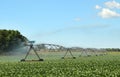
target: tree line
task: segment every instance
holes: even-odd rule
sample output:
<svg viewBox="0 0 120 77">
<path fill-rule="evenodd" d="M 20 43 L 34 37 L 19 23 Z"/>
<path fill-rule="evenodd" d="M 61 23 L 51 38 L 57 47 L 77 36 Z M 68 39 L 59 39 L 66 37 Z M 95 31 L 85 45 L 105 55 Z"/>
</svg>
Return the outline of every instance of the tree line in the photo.
<svg viewBox="0 0 120 77">
<path fill-rule="evenodd" d="M 7 52 L 12 50 L 20 46 L 22 42 L 24 42 L 28 39 L 26 37 L 21 34 L 18 30 L 10 30 L 2 29 L 4 30 L 0 30 L 0 53 L 3 52 Z"/>
</svg>

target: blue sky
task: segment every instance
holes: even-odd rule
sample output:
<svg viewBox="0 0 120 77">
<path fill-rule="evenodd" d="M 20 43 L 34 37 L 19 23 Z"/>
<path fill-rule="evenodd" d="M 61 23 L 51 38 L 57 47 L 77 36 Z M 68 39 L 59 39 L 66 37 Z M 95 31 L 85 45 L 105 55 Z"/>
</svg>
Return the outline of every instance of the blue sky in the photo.
<svg viewBox="0 0 120 77">
<path fill-rule="evenodd" d="M 104 48 L 120 48 L 120 28 L 119 24 L 120 20 L 120 1 L 118 0 L 0 0 L 0 29 L 11 29 L 18 30 L 25 36 L 30 40 L 35 40 L 37 44 L 38 43 L 49 43 L 62 45 L 68 47 L 74 46 L 85 47 Z"/>
</svg>

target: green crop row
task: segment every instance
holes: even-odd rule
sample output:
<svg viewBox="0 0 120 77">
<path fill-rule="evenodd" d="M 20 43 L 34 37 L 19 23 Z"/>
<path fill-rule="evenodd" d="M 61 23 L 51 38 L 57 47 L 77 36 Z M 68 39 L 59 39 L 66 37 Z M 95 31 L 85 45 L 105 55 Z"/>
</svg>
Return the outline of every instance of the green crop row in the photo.
<svg viewBox="0 0 120 77">
<path fill-rule="evenodd" d="M 84 58 L 74 59 L 57 60 L 50 60 L 42 62 L 8 62 L 0 63 L 0 77 L 120 77 L 120 61 L 117 55 L 117 57 L 116 57 L 111 57 L 111 59 L 107 57 L 97 57 L 99 58 L 95 57 Z"/>
<path fill-rule="evenodd" d="M 19 59 L 19 57 L 11 56 L 1 56 L 0 59 L 0 77 L 120 77 L 120 54 L 118 53 L 112 53 L 108 55 L 100 56 L 82 57 L 78 57 L 75 59 L 71 59 L 66 57 L 66 59 L 60 59 L 60 56 L 54 56 L 55 52 L 52 57 L 53 58 L 48 59 L 49 57 L 43 60 L 46 60 L 42 62 L 17 62 Z M 54 59 L 55 58 L 57 59 Z"/>
</svg>

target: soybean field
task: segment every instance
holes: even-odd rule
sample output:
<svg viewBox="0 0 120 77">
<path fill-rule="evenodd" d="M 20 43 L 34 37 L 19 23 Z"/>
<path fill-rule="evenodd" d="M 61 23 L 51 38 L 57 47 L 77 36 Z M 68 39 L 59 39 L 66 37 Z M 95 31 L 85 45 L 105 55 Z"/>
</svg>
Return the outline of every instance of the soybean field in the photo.
<svg viewBox="0 0 120 77">
<path fill-rule="evenodd" d="M 76 56 L 76 59 L 73 59 L 68 56 L 70 58 L 61 59 L 61 56 L 57 55 L 59 53 L 55 52 L 50 53 L 45 53 L 40 55 L 44 58 L 44 61 L 40 62 L 21 62 L 19 61 L 21 57 L 25 56 L 24 55 L 20 56 L 19 55 L 11 56 L 0 56 L 0 77 L 120 77 L 120 53 L 118 52 L 113 52 L 106 54 L 108 55 L 100 56 L 91 56 L 89 57 L 85 56 L 79 57 L 76 52 L 74 55 Z M 31 56 L 31 58 L 36 58 L 32 56 Z"/>
</svg>

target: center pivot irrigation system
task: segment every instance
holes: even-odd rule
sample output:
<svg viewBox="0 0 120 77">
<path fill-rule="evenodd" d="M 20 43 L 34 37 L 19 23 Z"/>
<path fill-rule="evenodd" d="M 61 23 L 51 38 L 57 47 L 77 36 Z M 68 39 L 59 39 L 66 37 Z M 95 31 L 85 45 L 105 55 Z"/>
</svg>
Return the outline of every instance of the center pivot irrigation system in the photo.
<svg viewBox="0 0 120 77">
<path fill-rule="evenodd" d="M 70 53 L 70 54 L 74 60 L 76 57 L 74 57 L 72 53 L 71 48 L 66 48 L 62 46 L 53 44 L 42 44 L 34 45 L 35 41 L 27 41 L 29 42 L 25 43 L 25 46 L 29 46 L 29 49 L 24 59 L 22 59 L 20 60 L 24 62 L 25 61 L 45 61 L 41 58 L 40 57 L 37 52 L 37 51 L 41 51 L 40 50 L 44 48 L 42 47 L 48 47 L 50 52 L 52 50 L 53 51 L 57 51 L 55 50 L 59 51 L 63 50 L 61 51 L 66 51 L 66 52 L 62 58 L 63 60 L 65 58 L 68 53 Z M 32 51 L 33 50 L 38 58 L 38 60 L 26 60 L 31 50 Z M 35 47 L 36 47 L 36 48 L 35 49 Z"/>
<path fill-rule="evenodd" d="M 49 52 L 51 51 L 55 51 L 53 52 L 57 51 L 58 52 L 62 51 L 66 51 L 62 58 L 62 59 L 66 59 L 65 58 L 68 53 L 71 55 L 72 59 L 76 59 L 77 58 L 73 56 L 72 51 L 75 51 L 77 50 L 82 53 L 78 56 L 82 56 L 82 55 L 86 56 L 84 55 L 89 56 L 96 55 L 94 56 L 102 55 L 106 54 L 106 51 L 102 50 L 101 51 L 97 49 L 88 49 L 90 48 L 86 49 L 83 49 L 81 50 L 77 48 L 78 49 L 74 48 L 68 48 L 63 46 L 52 44 L 40 44 L 34 45 L 35 41 L 27 41 L 29 42 L 25 43 L 25 46 L 28 46 L 29 48 L 27 53 L 24 59 L 22 59 L 20 60 L 24 62 L 25 61 L 45 61 L 41 58 L 40 57 L 37 52 L 37 51 L 41 51 L 41 49 L 44 49 L 45 52 L 46 49 L 46 47 Z M 32 51 L 33 50 L 35 54 L 38 58 L 38 60 L 27 60 L 27 58 L 30 53 L 30 51 Z"/>
</svg>

